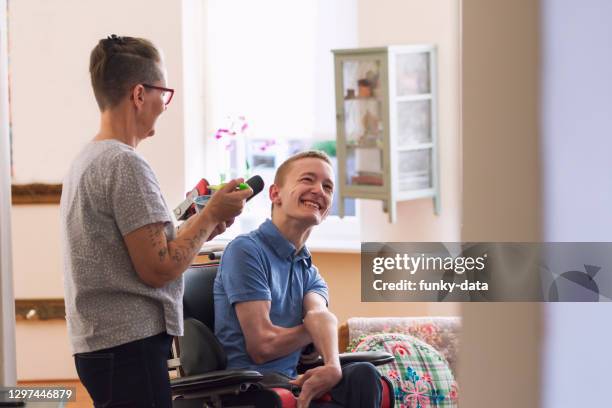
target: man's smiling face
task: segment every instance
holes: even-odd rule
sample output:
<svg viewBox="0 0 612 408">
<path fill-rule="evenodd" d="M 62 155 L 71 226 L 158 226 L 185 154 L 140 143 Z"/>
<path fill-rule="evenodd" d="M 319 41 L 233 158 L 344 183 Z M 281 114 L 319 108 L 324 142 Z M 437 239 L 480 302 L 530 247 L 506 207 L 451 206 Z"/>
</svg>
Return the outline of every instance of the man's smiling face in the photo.
<svg viewBox="0 0 612 408">
<path fill-rule="evenodd" d="M 334 188 L 333 168 L 328 163 L 321 159 L 313 157 L 305 157 L 291 163 L 290 167 L 283 180 L 281 185 L 274 184 L 270 190 L 270 197 L 274 205 L 274 211 L 281 211 L 286 218 L 303 221 L 306 226 L 312 226 L 320 224 L 327 216 L 331 207 Z"/>
</svg>

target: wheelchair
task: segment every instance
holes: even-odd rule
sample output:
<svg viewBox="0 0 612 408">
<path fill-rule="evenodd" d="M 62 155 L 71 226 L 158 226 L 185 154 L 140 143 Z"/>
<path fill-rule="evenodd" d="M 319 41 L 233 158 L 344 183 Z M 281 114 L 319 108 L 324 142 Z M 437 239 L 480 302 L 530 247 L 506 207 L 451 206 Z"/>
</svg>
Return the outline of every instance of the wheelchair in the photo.
<svg viewBox="0 0 612 408">
<path fill-rule="evenodd" d="M 297 407 L 298 388 L 290 384 L 272 384 L 265 382 L 262 374 L 254 370 L 227 369 L 227 358 L 222 346 L 214 334 L 214 311 L 213 286 L 218 266 L 218 261 L 212 263 L 193 265 L 184 273 L 185 289 L 183 304 L 184 316 L 184 336 L 173 339 L 172 356 L 168 362 L 169 370 L 174 371 L 174 376 L 171 375 L 171 388 L 173 400 L 173 408 L 223 408 L 221 407 L 284 408 Z M 375 365 L 387 364 L 393 360 L 393 356 L 385 352 L 365 352 L 363 353 L 344 353 L 340 355 L 341 365 L 357 362 L 369 362 Z M 394 404 L 394 391 L 392 381 L 382 376 L 383 396 L 382 408 L 392 408 Z M 310 365 L 298 365 L 298 374 L 324 363 L 320 360 Z M 212 253 L 208 256 L 213 260 L 219 260 L 219 253 Z"/>
</svg>

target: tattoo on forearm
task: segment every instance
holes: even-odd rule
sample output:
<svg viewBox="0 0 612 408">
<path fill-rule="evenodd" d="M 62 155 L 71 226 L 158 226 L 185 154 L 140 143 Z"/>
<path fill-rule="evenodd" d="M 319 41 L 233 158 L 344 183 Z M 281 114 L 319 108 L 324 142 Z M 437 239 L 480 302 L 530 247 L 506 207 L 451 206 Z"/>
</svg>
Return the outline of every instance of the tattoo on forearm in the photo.
<svg viewBox="0 0 612 408">
<path fill-rule="evenodd" d="M 190 249 L 195 249 L 195 248 L 197 245 L 197 237 L 193 237 L 195 238 L 185 238 L 185 241 Z"/>
<path fill-rule="evenodd" d="M 161 233 L 163 229 L 163 225 L 157 224 L 151 224 L 146 226 L 147 230 L 147 233 L 151 243 L 154 247 L 157 247 L 163 244 L 162 236 Z"/>
<path fill-rule="evenodd" d="M 176 263 L 182 263 L 186 257 L 186 251 L 184 248 L 180 247 L 177 246 L 174 250 L 172 256 L 173 261 Z"/>
<path fill-rule="evenodd" d="M 166 258 L 178 265 L 183 266 L 194 258 L 197 254 L 204 240 L 210 236 L 210 232 L 205 227 L 195 231 L 191 228 L 187 228 L 189 234 L 185 230 L 174 240 L 168 243 L 165 233 L 165 226 L 161 223 L 151 224 L 146 226 L 146 236 L 155 253 L 157 254 L 160 263 L 166 263 Z"/>
<path fill-rule="evenodd" d="M 158 253 L 160 261 L 161 263 L 165 258 L 165 257 L 167 254 L 167 248 L 161 248 Z"/>
<path fill-rule="evenodd" d="M 164 243 L 164 228 L 163 224 L 151 224 L 146 226 L 146 230 L 148 238 L 153 248 L 158 249 L 157 253 L 161 262 L 163 262 L 165 258 L 168 253 L 167 244 Z"/>
<path fill-rule="evenodd" d="M 205 228 L 199 230 L 193 238 L 186 237 L 179 240 L 173 241 L 177 243 L 173 247 L 171 253 L 171 258 L 175 263 L 179 264 L 192 259 L 196 255 L 199 250 L 204 239 L 207 235 L 207 231 Z"/>
</svg>

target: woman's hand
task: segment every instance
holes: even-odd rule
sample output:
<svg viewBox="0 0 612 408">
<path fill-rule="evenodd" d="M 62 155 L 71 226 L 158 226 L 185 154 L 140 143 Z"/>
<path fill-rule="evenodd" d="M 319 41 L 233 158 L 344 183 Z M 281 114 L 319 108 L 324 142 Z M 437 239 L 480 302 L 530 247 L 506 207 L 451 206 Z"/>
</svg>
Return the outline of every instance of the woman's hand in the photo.
<svg viewBox="0 0 612 408">
<path fill-rule="evenodd" d="M 242 179 L 237 179 L 231 181 L 211 197 L 203 211 L 186 221 L 178 231 L 174 240 L 167 242 L 164 223 L 153 223 L 140 228 L 126 235 L 124 239 L 134 267 L 141 280 L 146 284 L 155 288 L 159 288 L 174 280 L 186 270 L 196 256 L 204 242 L 221 233 L 233 222 L 235 217 L 241 213 L 247 199 L 253 192 L 250 188 L 245 190 L 235 190 Z"/>
<path fill-rule="evenodd" d="M 228 228 L 234 223 L 235 219 L 236 218 L 233 218 L 229 220 L 224 222 L 219 223 L 213 231 L 207 240 L 208 241 L 212 240 L 213 239 L 217 236 L 222 234 Z"/>
<path fill-rule="evenodd" d="M 228 222 L 233 223 L 234 218 L 241 214 L 247 198 L 253 194 L 253 190 L 250 188 L 242 190 L 237 190 L 238 185 L 244 181 L 242 178 L 232 180 L 211 196 L 211 197 L 203 211 L 211 217 L 211 219 L 219 224 L 224 222 L 226 228 Z"/>
<path fill-rule="evenodd" d="M 223 233 L 227 228 L 226 222 L 222 222 L 218 224 L 217 225 L 208 238 L 207 241 L 209 241 L 213 239 L 217 236 Z"/>
</svg>

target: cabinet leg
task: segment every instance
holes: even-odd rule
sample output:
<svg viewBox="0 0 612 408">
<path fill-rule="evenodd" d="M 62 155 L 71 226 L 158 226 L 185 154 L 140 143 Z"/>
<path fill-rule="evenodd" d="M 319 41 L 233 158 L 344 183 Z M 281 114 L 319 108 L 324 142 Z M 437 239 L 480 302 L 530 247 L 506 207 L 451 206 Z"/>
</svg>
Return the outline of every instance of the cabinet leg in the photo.
<svg viewBox="0 0 612 408">
<path fill-rule="evenodd" d="M 384 212 L 389 214 L 389 222 L 394 224 L 397 218 L 397 203 L 393 202 L 394 201 L 389 202 L 388 200 L 383 200 L 382 203 Z"/>
</svg>

